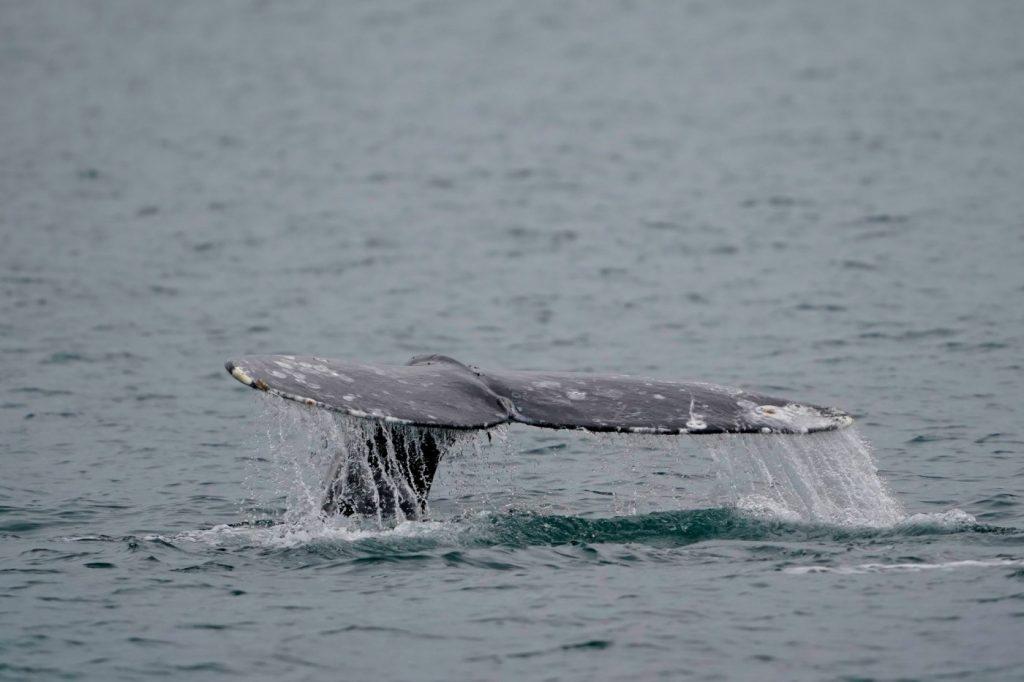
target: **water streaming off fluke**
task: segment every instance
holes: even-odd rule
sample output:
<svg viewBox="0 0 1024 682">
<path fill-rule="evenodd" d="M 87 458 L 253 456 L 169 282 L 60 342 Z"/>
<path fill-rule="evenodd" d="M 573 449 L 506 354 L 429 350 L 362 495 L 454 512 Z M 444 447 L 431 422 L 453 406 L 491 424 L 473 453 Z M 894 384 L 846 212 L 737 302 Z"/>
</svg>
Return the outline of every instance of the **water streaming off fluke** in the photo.
<svg viewBox="0 0 1024 682">
<path fill-rule="evenodd" d="M 264 397 L 261 401 L 264 407 L 261 419 L 265 440 L 259 444 L 268 451 L 270 467 L 257 467 L 256 476 L 270 475 L 274 494 L 285 499 L 285 522 L 300 523 L 337 515 L 354 517 L 355 525 L 391 527 L 406 521 L 425 519 L 429 514 L 428 496 L 435 471 L 443 460 L 456 458 L 466 450 L 478 450 L 481 442 L 490 440 L 490 432 L 423 427 L 355 418 L 324 410 Z M 254 491 L 259 482 L 251 481 Z"/>
<path fill-rule="evenodd" d="M 429 518 L 427 499 L 434 470 L 439 467 L 458 480 L 460 469 L 487 461 L 485 476 L 500 476 L 510 453 L 504 430 L 500 433 L 505 452 L 490 457 L 483 452 L 492 439 L 491 432 L 418 427 L 355 418 L 272 398 L 262 398 L 265 407 L 262 419 L 271 468 L 258 473 L 272 477 L 276 495 L 285 497 L 285 522 L 319 519 L 338 514 L 353 517 L 355 523 L 385 528 L 409 520 Z M 628 483 L 634 494 L 643 498 L 647 486 L 655 494 L 650 472 L 644 467 L 643 454 L 629 444 L 641 439 L 646 451 L 654 444 L 673 454 L 684 455 L 683 449 L 707 452 L 718 485 L 711 505 L 736 508 L 769 518 L 850 526 L 892 526 L 907 516 L 879 477 L 869 447 L 853 428 L 805 435 L 726 434 L 695 436 L 616 436 L 594 448 L 595 468 L 609 457 L 632 457 L 634 480 Z M 693 458 L 681 456 L 673 460 L 680 467 L 693 467 Z M 557 455 L 542 466 L 560 466 Z M 621 506 L 610 510 L 611 514 L 623 513 Z"/>
<path fill-rule="evenodd" d="M 836 431 L 796 436 L 777 435 L 721 434 L 700 439 L 700 445 L 706 448 L 715 462 L 721 487 L 737 507 L 760 514 L 793 520 L 835 524 L 845 526 L 891 526 L 907 517 L 902 505 L 893 497 L 880 477 L 868 445 L 853 427 Z"/>
</svg>

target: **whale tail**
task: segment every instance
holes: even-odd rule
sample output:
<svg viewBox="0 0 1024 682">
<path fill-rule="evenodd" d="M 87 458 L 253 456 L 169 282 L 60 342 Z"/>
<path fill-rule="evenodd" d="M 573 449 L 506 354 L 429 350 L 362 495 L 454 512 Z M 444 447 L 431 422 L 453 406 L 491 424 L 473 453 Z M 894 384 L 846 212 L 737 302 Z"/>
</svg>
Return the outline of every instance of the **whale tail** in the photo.
<svg viewBox="0 0 1024 682">
<path fill-rule="evenodd" d="M 547 428 L 609 432 L 667 434 L 768 433 L 804 434 L 838 429 L 851 425 L 853 419 L 839 408 L 822 407 L 706 383 L 661 380 L 610 374 L 482 370 L 441 355 L 416 356 L 406 366 L 343 361 L 312 356 L 253 355 L 227 361 L 226 368 L 235 379 L 253 388 L 304 404 L 351 416 L 364 425 L 362 435 L 339 452 L 322 505 L 325 513 L 351 515 L 380 514 L 418 519 L 424 513 L 433 476 L 446 450 L 453 444 L 459 431 L 486 429 L 512 421 Z"/>
<path fill-rule="evenodd" d="M 421 518 L 426 513 L 429 491 L 438 466 L 450 440 L 441 430 L 414 430 L 394 428 L 378 422 L 361 434 L 358 441 L 338 452 L 334 463 L 327 477 L 328 484 L 321 510 L 330 516 L 334 514 L 368 516 L 379 514 L 385 517 Z"/>
</svg>

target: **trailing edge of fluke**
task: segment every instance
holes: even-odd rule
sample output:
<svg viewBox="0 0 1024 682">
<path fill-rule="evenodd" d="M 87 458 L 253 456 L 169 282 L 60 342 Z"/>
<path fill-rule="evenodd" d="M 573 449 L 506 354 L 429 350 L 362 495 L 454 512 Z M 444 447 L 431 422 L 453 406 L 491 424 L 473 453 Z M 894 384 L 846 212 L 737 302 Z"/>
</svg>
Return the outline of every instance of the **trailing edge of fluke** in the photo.
<svg viewBox="0 0 1024 682">
<path fill-rule="evenodd" d="M 419 355 L 405 365 L 376 364 L 308 356 L 277 355 L 249 355 L 227 361 L 226 370 L 242 384 L 297 402 L 379 422 L 454 429 L 485 429 L 512 421 L 547 428 L 610 432 L 667 434 L 766 433 L 804 434 L 848 427 L 854 419 L 840 409 L 816 406 L 707 383 L 652 379 L 614 374 L 483 370 L 442 355 Z"/>
</svg>

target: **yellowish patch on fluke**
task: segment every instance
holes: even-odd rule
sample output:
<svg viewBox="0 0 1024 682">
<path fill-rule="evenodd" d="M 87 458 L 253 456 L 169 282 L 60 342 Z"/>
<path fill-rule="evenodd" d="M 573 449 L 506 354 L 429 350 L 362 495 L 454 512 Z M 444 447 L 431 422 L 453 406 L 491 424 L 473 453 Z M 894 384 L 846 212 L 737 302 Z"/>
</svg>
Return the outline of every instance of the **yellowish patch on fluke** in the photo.
<svg viewBox="0 0 1024 682">
<path fill-rule="evenodd" d="M 259 385 L 239 367 L 236 366 L 232 368 L 231 373 L 234 378 L 245 385 L 256 387 L 266 391 L 266 386 L 263 382 L 259 382 L 262 386 Z"/>
</svg>

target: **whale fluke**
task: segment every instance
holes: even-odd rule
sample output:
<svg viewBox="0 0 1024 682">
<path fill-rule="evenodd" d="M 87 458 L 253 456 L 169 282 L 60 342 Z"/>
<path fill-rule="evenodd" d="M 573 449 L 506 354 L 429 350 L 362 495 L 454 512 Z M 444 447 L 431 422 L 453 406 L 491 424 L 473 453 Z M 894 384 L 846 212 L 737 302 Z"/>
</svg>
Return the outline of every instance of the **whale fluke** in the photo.
<svg viewBox="0 0 1024 682">
<path fill-rule="evenodd" d="M 310 356 L 250 355 L 227 361 L 226 370 L 241 383 L 286 399 L 367 420 L 376 426 L 365 440 L 369 454 L 369 469 L 359 474 L 337 468 L 325 496 L 324 509 L 327 513 L 364 514 L 369 506 L 365 491 L 374 489 L 377 511 L 386 499 L 392 512 L 399 509 L 409 518 L 424 510 L 432 476 L 444 452 L 444 431 L 485 429 L 512 422 L 547 428 L 608 432 L 665 434 L 773 433 L 802 434 L 832 430 L 850 425 L 854 420 L 840 409 L 812 405 L 707 383 L 663 380 L 613 374 L 483 370 L 442 355 L 420 355 L 405 365 L 365 363 Z M 397 426 L 419 427 L 420 441 L 412 444 Z"/>
<path fill-rule="evenodd" d="M 509 421 L 556 429 L 581 429 L 589 431 L 671 434 L 778 433 L 802 434 L 836 429 L 852 424 L 852 418 L 837 408 L 821 407 L 707 383 L 675 381 L 611 374 L 482 370 L 441 355 L 419 355 L 405 365 L 371 364 L 310 356 L 250 355 L 228 361 L 225 368 L 241 383 L 287 399 L 356 417 L 403 424 L 460 429 L 486 429 Z"/>
</svg>

